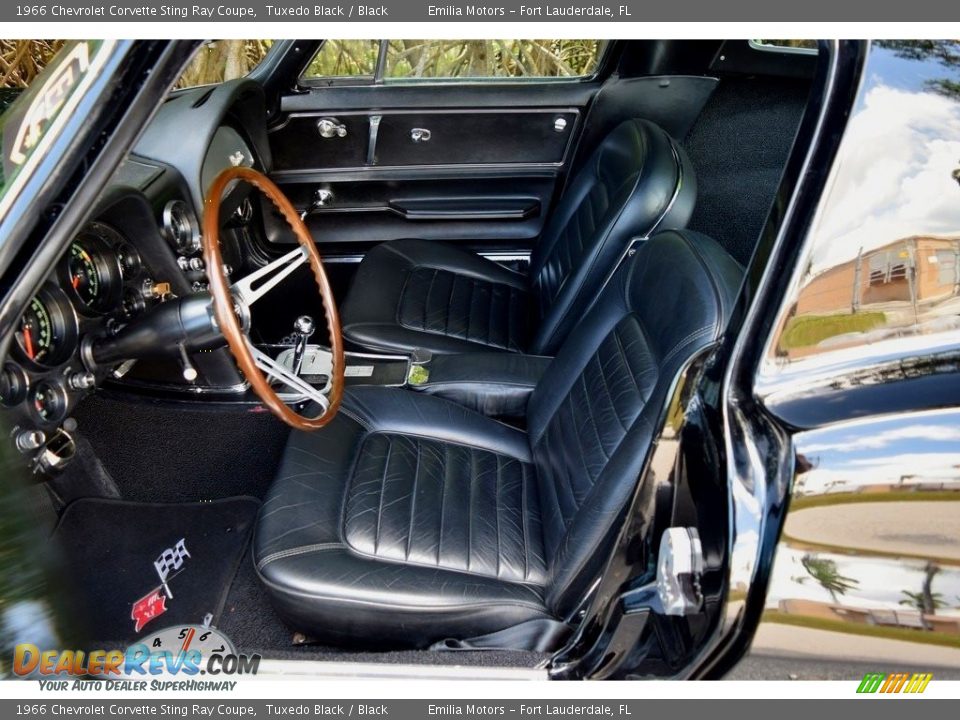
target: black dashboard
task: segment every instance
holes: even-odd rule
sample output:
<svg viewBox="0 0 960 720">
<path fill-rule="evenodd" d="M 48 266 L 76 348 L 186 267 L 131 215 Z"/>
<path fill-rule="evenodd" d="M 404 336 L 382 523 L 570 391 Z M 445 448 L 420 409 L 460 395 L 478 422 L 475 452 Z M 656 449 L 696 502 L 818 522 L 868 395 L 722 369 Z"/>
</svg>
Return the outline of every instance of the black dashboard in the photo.
<svg viewBox="0 0 960 720">
<path fill-rule="evenodd" d="M 165 301 L 208 290 L 201 250 L 200 216 L 207 187 L 223 168 L 238 165 L 268 169 L 269 161 L 262 89 L 247 80 L 173 94 L 163 105 L 92 210 L 91 218 L 75 235 L 22 314 L 0 372 L 0 405 L 9 416 L 14 442 L 36 471 L 54 471 L 71 459 L 73 451 L 71 413 L 86 395 L 104 384 L 123 383 L 135 386 L 198 392 L 242 386 L 243 382 L 226 350 L 211 351 L 182 361 L 159 354 L 157 359 L 122 362 L 105 367 L 94 362 L 91 349 L 96 340 L 115 334 L 128 322 Z M 245 263 L 243 233 L 250 232 L 254 211 L 247 189 L 236 188 L 224 199 L 221 223 L 234 230 L 220 235 L 228 275 Z M 183 362 L 195 367 L 197 380 L 186 377 Z"/>
</svg>

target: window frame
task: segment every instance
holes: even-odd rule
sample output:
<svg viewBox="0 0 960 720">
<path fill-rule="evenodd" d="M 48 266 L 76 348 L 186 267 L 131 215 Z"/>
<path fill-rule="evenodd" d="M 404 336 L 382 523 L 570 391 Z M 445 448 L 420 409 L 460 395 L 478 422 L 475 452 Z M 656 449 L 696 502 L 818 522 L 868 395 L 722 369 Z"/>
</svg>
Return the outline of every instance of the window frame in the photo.
<svg viewBox="0 0 960 720">
<path fill-rule="evenodd" d="M 336 76 L 324 76 L 306 77 L 305 73 L 314 59 L 322 50 L 329 39 L 324 39 L 316 49 L 307 59 L 297 76 L 297 88 L 306 91 L 328 87 L 354 86 L 359 87 L 403 87 L 414 86 L 418 87 L 464 85 L 516 85 L 545 83 L 554 84 L 568 84 L 593 82 L 604 73 L 612 55 L 612 50 L 616 44 L 614 40 L 597 39 L 599 45 L 596 64 L 591 74 L 567 77 L 559 76 L 525 77 L 474 77 L 460 78 L 456 77 L 442 78 L 386 78 L 385 73 L 390 39 L 380 39 L 378 53 L 374 75 Z"/>
<path fill-rule="evenodd" d="M 807 55 L 816 56 L 819 54 L 819 48 L 808 48 L 768 44 L 762 43 L 757 39 L 749 39 L 748 44 L 750 48 L 757 51 L 777 53 Z"/>
<path fill-rule="evenodd" d="M 287 50 L 278 49 L 284 44 L 281 40 L 272 39 L 272 44 L 258 64 L 252 68 L 244 75 L 233 80 L 258 79 L 264 72 L 260 69 L 268 66 L 268 60 L 272 60 L 274 56 L 279 55 Z M 169 93 L 171 97 L 200 88 L 212 88 L 232 81 L 222 80 L 220 81 L 172 88 Z M 222 40 L 223 38 L 213 40 L 207 40 L 201 41 L 194 50 L 176 82 L 179 82 L 183 74 L 206 44 Z"/>
</svg>

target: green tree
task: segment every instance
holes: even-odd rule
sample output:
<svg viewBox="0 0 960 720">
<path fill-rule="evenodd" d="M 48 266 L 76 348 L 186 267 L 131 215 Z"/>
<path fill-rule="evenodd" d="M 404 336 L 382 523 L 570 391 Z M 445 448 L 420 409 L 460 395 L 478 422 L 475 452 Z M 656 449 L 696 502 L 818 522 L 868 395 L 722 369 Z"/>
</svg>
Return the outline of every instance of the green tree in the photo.
<svg viewBox="0 0 960 720">
<path fill-rule="evenodd" d="M 932 616 L 936 614 L 936 610 L 948 606 L 943 599 L 942 593 L 936 593 L 932 591 L 932 583 L 934 578 L 940 571 L 940 567 L 934 563 L 928 562 L 924 570 L 924 579 L 919 592 L 906 590 L 900 591 L 904 597 L 900 602 L 901 605 L 912 607 L 918 610 L 922 616 Z M 923 626 L 929 629 L 929 625 L 926 619 L 922 617 Z"/>
<path fill-rule="evenodd" d="M 845 595 L 847 591 L 856 588 L 859 584 L 859 580 L 841 575 L 835 561 L 829 559 L 817 558 L 808 554 L 802 558 L 801 563 L 809 575 L 814 580 L 829 593 L 835 604 L 839 602 L 838 595 Z"/>
<path fill-rule="evenodd" d="M 960 40 L 889 40 L 875 42 L 879 47 L 891 50 L 899 57 L 904 59 L 922 61 L 933 61 L 939 63 L 942 67 L 955 73 L 952 77 L 930 79 L 926 81 L 927 87 L 941 95 L 960 100 Z"/>
</svg>

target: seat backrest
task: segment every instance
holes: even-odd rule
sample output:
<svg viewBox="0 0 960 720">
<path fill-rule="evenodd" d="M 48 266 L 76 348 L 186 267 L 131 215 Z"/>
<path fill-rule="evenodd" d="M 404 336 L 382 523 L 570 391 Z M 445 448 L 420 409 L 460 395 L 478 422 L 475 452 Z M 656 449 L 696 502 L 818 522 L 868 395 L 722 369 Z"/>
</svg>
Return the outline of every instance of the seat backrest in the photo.
<svg viewBox="0 0 960 720">
<path fill-rule="evenodd" d="M 670 393 L 671 385 L 689 359 L 719 339 L 742 280 L 743 270 L 713 239 L 685 229 L 656 234 L 621 266 L 583 320 L 572 331 L 531 396 L 527 414 L 528 430 L 537 476 L 548 570 L 547 605 L 560 616 L 567 614 L 600 571 L 614 531 L 635 486 Z"/>
<path fill-rule="evenodd" d="M 530 278 L 539 323 L 529 351 L 534 354 L 553 355 L 566 336 L 595 298 L 597 293 L 628 249 L 632 239 L 650 235 L 657 229 L 685 226 L 691 215 L 696 197 L 696 184 L 693 170 L 683 151 L 663 129 L 648 121 L 633 119 L 621 123 L 602 141 L 567 187 L 544 230 L 531 258 Z"/>
</svg>

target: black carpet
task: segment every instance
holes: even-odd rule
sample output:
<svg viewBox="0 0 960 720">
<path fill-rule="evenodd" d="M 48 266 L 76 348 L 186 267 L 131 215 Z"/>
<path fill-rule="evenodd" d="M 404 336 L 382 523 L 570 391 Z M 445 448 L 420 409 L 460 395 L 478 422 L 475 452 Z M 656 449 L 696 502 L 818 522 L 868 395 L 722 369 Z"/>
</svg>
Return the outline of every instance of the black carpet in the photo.
<svg viewBox="0 0 960 720">
<path fill-rule="evenodd" d="M 240 561 L 245 554 L 260 502 L 252 497 L 235 497 L 210 502 L 177 504 L 145 504 L 112 499 L 79 499 L 65 509 L 52 537 L 64 563 L 64 587 L 71 597 L 78 624 L 100 640 L 128 642 L 174 624 L 201 624 L 208 613 L 216 626 Z M 166 611 L 147 622 L 138 633 L 131 615 L 134 603 L 160 587 L 160 578 L 154 564 L 165 550 L 175 548 L 181 540 L 189 557 L 181 556 L 180 568 L 171 568 L 167 581 L 173 597 L 165 600 Z"/>
<path fill-rule="evenodd" d="M 233 641 L 238 650 L 246 652 L 259 652 L 268 657 L 277 658 L 340 662 L 447 665 L 464 665 L 494 667 L 535 667 L 548 660 L 549 654 L 512 650 L 492 650 L 461 652 L 442 652 L 422 650 L 399 650 L 380 652 L 351 650 L 314 644 L 293 645 L 295 630 L 283 622 L 272 606 L 266 591 L 256 575 L 251 556 L 248 552 L 241 564 L 229 593 L 218 627 Z"/>
<path fill-rule="evenodd" d="M 751 257 L 771 206 L 806 104 L 810 82 L 780 78 L 744 78 L 723 78 L 684 143 L 697 175 L 698 187 L 697 203 L 689 227 L 713 237 L 740 263 L 746 265 Z"/>
<path fill-rule="evenodd" d="M 188 502 L 242 495 L 263 498 L 276 473 L 289 431 L 288 427 L 268 412 L 251 412 L 248 406 L 225 410 L 223 405 L 206 410 L 200 402 L 196 407 L 115 400 L 98 393 L 81 402 L 75 415 L 81 432 L 85 435 L 124 499 L 143 502 Z"/>
</svg>

